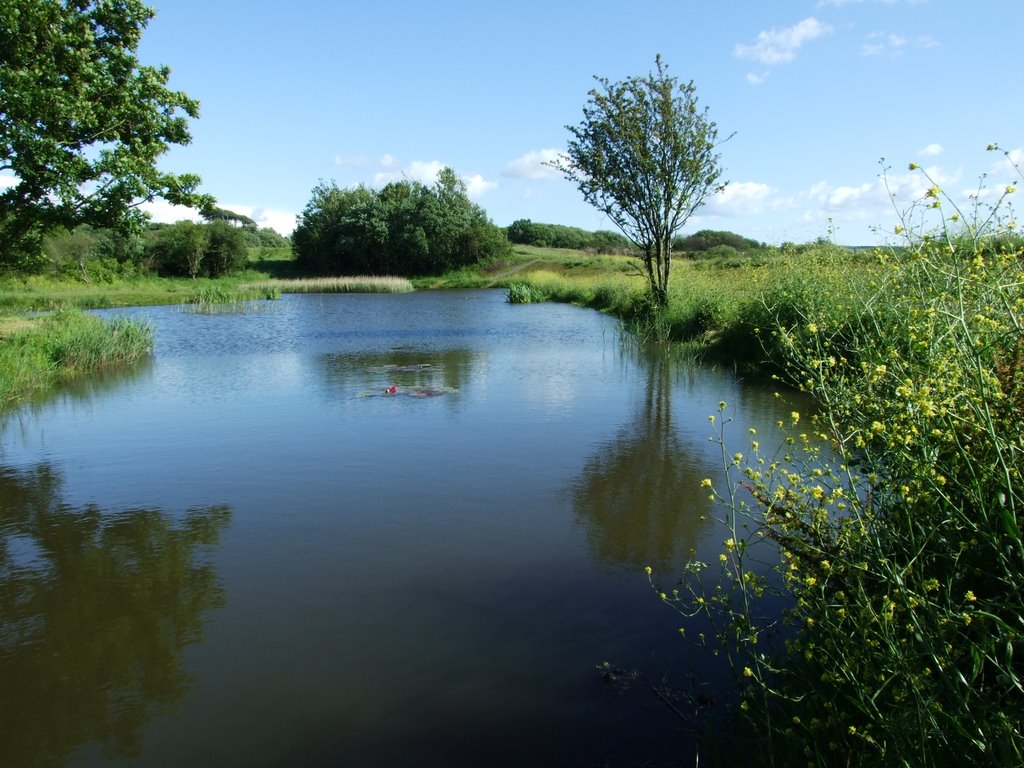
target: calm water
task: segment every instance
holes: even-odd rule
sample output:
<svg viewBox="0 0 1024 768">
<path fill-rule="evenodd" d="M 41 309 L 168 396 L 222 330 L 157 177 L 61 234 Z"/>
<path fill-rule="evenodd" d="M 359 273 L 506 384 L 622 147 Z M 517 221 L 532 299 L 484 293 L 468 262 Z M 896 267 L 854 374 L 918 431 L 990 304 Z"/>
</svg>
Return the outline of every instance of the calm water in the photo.
<svg viewBox="0 0 1024 768">
<path fill-rule="evenodd" d="M 288 296 L 245 313 L 199 314 L 174 307 L 130 311 L 153 322 L 157 341 L 154 359 L 129 375 L 98 379 L 5 421 L 0 442 L 0 766 L 328 766 L 633 765 L 693 760 L 696 726 L 677 718 L 649 689 L 664 678 L 692 695 L 716 675 L 710 657 L 679 638 L 680 618 L 655 598 L 642 568 L 649 564 L 671 580 L 692 547 L 712 559 L 723 536 L 704 516 L 711 512 L 699 479 L 721 475 L 707 419 L 722 398 L 737 406 L 737 440 L 748 426 L 764 428 L 791 406 L 733 377 L 630 351 L 610 317 L 564 305 L 508 306 L 501 290 L 398 295 Z M 607 684 L 594 668 L 605 660 L 645 675 L 628 690 Z"/>
</svg>

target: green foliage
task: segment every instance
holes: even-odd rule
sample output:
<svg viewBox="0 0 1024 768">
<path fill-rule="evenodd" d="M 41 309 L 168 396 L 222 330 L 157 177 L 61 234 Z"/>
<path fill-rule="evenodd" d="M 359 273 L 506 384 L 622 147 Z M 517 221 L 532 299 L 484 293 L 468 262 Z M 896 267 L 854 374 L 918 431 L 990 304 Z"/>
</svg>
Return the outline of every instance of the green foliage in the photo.
<svg viewBox="0 0 1024 768">
<path fill-rule="evenodd" d="M 632 243 L 620 233 L 606 231 L 588 232 L 578 228 L 554 224 L 535 223 L 528 219 L 521 219 L 514 222 L 506 228 L 506 234 L 510 243 L 540 247 L 563 248 L 579 250 L 592 249 L 600 253 L 617 253 L 632 250 Z"/>
<path fill-rule="evenodd" d="M 437 183 L 430 187 L 411 181 L 393 182 L 377 192 L 361 186 L 342 190 L 333 184 L 319 183 L 303 212 L 292 238 L 297 263 L 305 272 L 350 275 L 437 275 L 462 266 L 500 257 L 508 253 L 509 245 L 503 231 L 488 220 L 484 211 L 468 199 L 464 185 L 449 167 L 439 174 Z"/>
<path fill-rule="evenodd" d="M 152 245 L 152 251 L 157 271 L 162 274 L 177 276 L 187 276 L 194 279 L 202 273 L 209 242 L 209 228 L 186 220 L 174 224 L 159 230 Z"/>
<path fill-rule="evenodd" d="M 185 220 L 156 230 L 147 249 L 153 265 L 158 274 L 170 276 L 203 277 L 216 278 L 241 271 L 248 266 L 248 250 L 243 231 L 222 220 L 216 220 L 209 224 L 198 224 Z"/>
<path fill-rule="evenodd" d="M 140 201 L 161 197 L 178 204 L 205 206 L 213 201 L 195 192 L 200 180 L 196 175 L 164 173 L 156 169 L 156 162 L 169 146 L 189 143 L 187 120 L 198 116 L 198 103 L 183 93 L 166 88 L 170 69 L 142 66 L 135 57 L 141 34 L 154 12 L 137 0 L 87 0 L 71 3 L 54 0 L 5 0 L 0 8 L 0 170 L 11 171 L 19 181 L 0 195 L 0 269 L 33 271 L 43 265 L 38 256 L 43 233 L 57 226 L 71 229 L 84 222 L 100 227 L 123 227 L 142 218 L 134 209 Z"/>
<path fill-rule="evenodd" d="M 701 230 L 691 235 L 676 237 L 673 241 L 673 250 L 694 253 L 709 252 L 719 246 L 728 246 L 735 252 L 742 252 L 761 249 L 765 247 L 762 243 L 728 231 Z"/>
<path fill-rule="evenodd" d="M 248 229 L 244 230 L 247 242 L 250 247 L 258 247 L 274 249 L 281 248 L 290 248 L 290 240 L 282 235 L 272 228 L 268 227 L 260 227 L 253 232 Z"/>
<path fill-rule="evenodd" d="M 208 225 L 208 236 L 206 249 L 203 260 L 204 272 L 209 277 L 219 277 L 223 275 L 235 273 L 245 269 L 248 263 L 248 248 L 242 230 L 232 226 L 225 221 L 214 221 Z"/>
<path fill-rule="evenodd" d="M 720 636 L 744 686 L 743 705 L 777 765 L 1020 765 L 1024 759 L 1024 592 L 1024 547 L 1020 536 L 1024 506 L 1024 450 L 1019 422 L 1024 413 L 1024 256 L 1007 199 L 1016 189 L 1010 184 L 994 205 L 963 212 L 929 177 L 930 191 L 897 228 L 907 243 L 885 254 L 881 278 L 839 325 L 829 298 L 775 306 L 774 340 L 788 377 L 820 404 L 821 410 L 805 427 L 794 411 L 785 444 L 777 454 L 765 452 L 754 434 L 747 456 L 728 449 L 723 425 L 716 433 L 731 480 L 715 497 L 724 502 L 731 533 L 721 557 L 723 580 L 718 590 L 663 598 L 685 612 L 707 612 L 719 622 Z M 778 585 L 790 606 L 781 628 L 759 602 Z M 773 580 L 763 568 L 766 545 L 782 554 Z M 925 227 L 925 214 L 938 217 L 938 224 Z"/>
<path fill-rule="evenodd" d="M 107 368 L 131 365 L 152 353 L 153 342 L 150 326 L 125 318 L 119 318 L 109 322 L 72 310 L 62 310 L 12 332 L 0 341 L 0 410 L 6 410 L 28 399 L 31 395 L 82 375 Z"/>
<path fill-rule="evenodd" d="M 724 188 L 719 165 L 717 125 L 708 118 L 707 109 L 699 110 L 694 83 L 681 84 L 668 74 L 659 54 L 656 60 L 656 73 L 611 84 L 606 78 L 597 78 L 601 88 L 591 90 L 580 125 L 567 127 L 571 134 L 565 159 L 556 165 L 568 179 L 576 183 L 585 200 L 610 218 L 617 228 L 640 249 L 653 297 L 659 305 L 667 302 L 672 260 L 672 240 L 678 231 L 710 195 Z"/>
<path fill-rule="evenodd" d="M 250 232 L 255 232 L 258 228 L 255 222 L 250 218 L 244 215 L 225 209 L 215 206 L 208 206 L 202 211 L 201 216 L 207 223 L 218 222 L 225 222 L 232 225 L 236 225 Z"/>
<path fill-rule="evenodd" d="M 546 297 L 544 293 L 534 286 L 529 283 L 519 282 L 515 282 L 508 285 L 507 290 L 507 301 L 511 304 L 523 304 L 540 302 L 544 301 Z"/>
</svg>

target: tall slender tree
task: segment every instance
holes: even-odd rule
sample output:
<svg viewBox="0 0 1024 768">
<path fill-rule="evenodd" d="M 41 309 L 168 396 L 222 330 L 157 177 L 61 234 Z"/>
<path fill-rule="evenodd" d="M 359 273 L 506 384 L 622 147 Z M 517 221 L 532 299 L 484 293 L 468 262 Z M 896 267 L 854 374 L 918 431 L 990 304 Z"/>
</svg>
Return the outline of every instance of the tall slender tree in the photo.
<svg viewBox="0 0 1024 768">
<path fill-rule="evenodd" d="M 659 54 L 654 73 L 613 83 L 605 78 L 595 78 L 600 86 L 591 90 L 579 125 L 567 127 L 571 135 L 565 155 L 551 164 L 577 185 L 587 202 L 607 215 L 617 228 L 639 248 L 655 304 L 667 304 L 673 237 L 708 197 L 724 189 L 727 182 L 721 181 L 718 128 L 709 118 L 707 108 L 699 109 L 693 81 L 683 84 L 669 76 Z"/>
</svg>

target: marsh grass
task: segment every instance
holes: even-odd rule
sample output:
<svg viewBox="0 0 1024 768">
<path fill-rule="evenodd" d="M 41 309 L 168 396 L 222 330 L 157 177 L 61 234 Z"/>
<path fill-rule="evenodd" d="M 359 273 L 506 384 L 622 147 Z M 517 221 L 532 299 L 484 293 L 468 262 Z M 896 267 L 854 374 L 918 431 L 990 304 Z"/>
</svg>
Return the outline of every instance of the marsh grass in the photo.
<svg viewBox="0 0 1024 768">
<path fill-rule="evenodd" d="M 306 278 L 274 280 L 264 280 L 246 286 L 256 290 L 285 293 L 404 293 L 413 291 L 414 287 L 411 281 L 403 277 L 381 276 L 343 276 L 339 277 Z"/>
<path fill-rule="evenodd" d="M 149 325 L 127 318 L 117 318 L 108 322 L 75 310 L 60 310 L 50 315 L 30 320 L 22 320 L 9 331 L 5 331 L 0 346 L 0 409 L 7 410 L 59 384 L 93 372 L 133 365 L 150 354 L 153 348 L 153 334 Z"/>
</svg>

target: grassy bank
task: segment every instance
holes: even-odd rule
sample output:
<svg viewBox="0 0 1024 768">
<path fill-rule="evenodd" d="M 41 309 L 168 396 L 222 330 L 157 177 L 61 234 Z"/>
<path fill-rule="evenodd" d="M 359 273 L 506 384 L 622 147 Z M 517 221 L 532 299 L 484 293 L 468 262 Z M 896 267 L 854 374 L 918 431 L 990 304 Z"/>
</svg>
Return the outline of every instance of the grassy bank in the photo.
<svg viewBox="0 0 1024 768">
<path fill-rule="evenodd" d="M 5 318 L 0 321 L 0 411 L 7 410 L 51 389 L 60 384 L 97 371 L 133 365 L 151 353 L 153 348 L 153 336 L 149 327 L 136 321 L 122 318 L 108 322 L 72 309 L 65 309 L 46 316 L 35 318 Z"/>
<path fill-rule="evenodd" d="M 509 289 L 509 300 L 514 303 L 549 301 L 568 302 L 617 315 L 634 335 L 653 341 L 685 345 L 695 357 L 711 362 L 762 372 L 778 372 L 779 338 L 772 335 L 772 326 L 812 312 L 827 313 L 832 327 L 847 327 L 856 321 L 857 311 L 853 298 L 864 293 L 881 277 L 882 268 L 879 254 L 872 251 L 853 251 L 824 242 L 785 252 L 760 248 L 756 253 L 720 259 L 676 259 L 667 307 L 654 307 L 648 299 L 647 283 L 637 259 L 623 256 L 588 257 L 584 254 L 520 246 L 515 249 L 515 260 L 475 274 L 476 283 L 466 278 L 460 284 L 498 286 Z"/>
<path fill-rule="evenodd" d="M 1020 424 L 1024 409 L 1024 246 L 1007 203 L 1013 184 L 965 212 L 930 179 L 927 197 L 903 219 L 904 246 L 885 253 L 853 294 L 851 277 L 840 268 L 787 277 L 762 299 L 768 355 L 785 378 L 814 397 L 821 410 L 814 419 L 795 413 L 780 426 L 781 436 L 744 434 L 743 424 L 731 425 L 727 403 L 709 417 L 729 481 L 705 487 L 719 503 L 728 533 L 718 563 L 689 562 L 674 589 L 660 573 L 651 577 L 660 598 L 688 617 L 702 613 L 718 627 L 716 649 L 732 661 L 742 693 L 740 712 L 748 717 L 757 753 L 776 766 L 973 765 L 1024 765 L 1024 558 L 1024 446 Z M 763 567 L 781 552 L 781 563 L 768 578 Z M 790 609 L 779 616 L 779 600 Z"/>
</svg>

